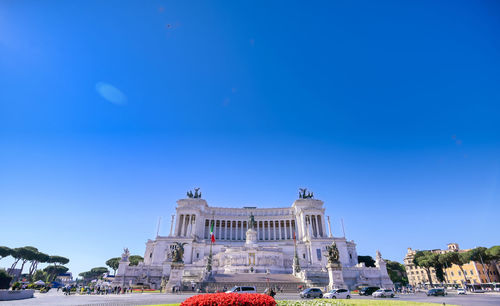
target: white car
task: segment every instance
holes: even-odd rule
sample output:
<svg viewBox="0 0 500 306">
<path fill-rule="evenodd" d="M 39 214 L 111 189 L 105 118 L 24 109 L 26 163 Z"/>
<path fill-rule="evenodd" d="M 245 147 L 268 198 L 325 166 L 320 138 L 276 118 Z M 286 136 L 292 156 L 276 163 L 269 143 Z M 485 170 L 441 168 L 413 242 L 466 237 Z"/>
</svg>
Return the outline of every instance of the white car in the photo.
<svg viewBox="0 0 500 306">
<path fill-rule="evenodd" d="M 391 289 L 380 289 L 376 291 L 371 295 L 375 298 L 378 297 L 389 297 L 393 298 L 394 296 L 395 295 L 393 290 Z"/>
<path fill-rule="evenodd" d="M 227 291 L 225 292 L 228 293 L 257 293 L 256 288 L 257 287 L 251 286 L 234 286 L 234 287 Z"/>
<path fill-rule="evenodd" d="M 325 294 L 324 293 L 324 298 L 335 299 L 349 299 L 351 298 L 350 293 L 350 291 L 345 289 L 332 289 L 332 290 Z"/>
<path fill-rule="evenodd" d="M 466 295 L 466 290 L 462 288 L 458 288 L 460 289 L 457 289 L 457 293 L 460 295 Z"/>
</svg>

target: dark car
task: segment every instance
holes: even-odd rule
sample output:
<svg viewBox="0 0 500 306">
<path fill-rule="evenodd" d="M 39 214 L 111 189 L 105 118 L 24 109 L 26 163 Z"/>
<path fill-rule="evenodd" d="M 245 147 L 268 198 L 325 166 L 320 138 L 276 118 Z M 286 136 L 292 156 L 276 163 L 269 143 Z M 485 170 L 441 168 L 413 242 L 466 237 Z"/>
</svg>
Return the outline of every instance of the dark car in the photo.
<svg viewBox="0 0 500 306">
<path fill-rule="evenodd" d="M 444 289 L 439 288 L 435 288 L 427 291 L 427 296 L 445 296 L 447 294 Z"/>
<path fill-rule="evenodd" d="M 373 292 L 374 292 L 380 289 L 379 287 L 373 286 L 371 287 L 364 287 L 359 290 L 359 295 L 371 296 Z"/>
<path fill-rule="evenodd" d="M 300 297 L 303 298 L 322 298 L 323 296 L 323 295 L 322 291 L 318 288 L 309 288 L 301 292 L 300 293 Z"/>
</svg>

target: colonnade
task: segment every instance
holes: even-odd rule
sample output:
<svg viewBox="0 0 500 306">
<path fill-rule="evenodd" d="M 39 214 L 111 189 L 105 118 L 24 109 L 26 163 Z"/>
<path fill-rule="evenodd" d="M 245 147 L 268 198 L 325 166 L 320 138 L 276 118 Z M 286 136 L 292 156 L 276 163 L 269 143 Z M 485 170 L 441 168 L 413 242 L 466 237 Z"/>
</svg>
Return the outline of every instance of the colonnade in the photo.
<svg viewBox="0 0 500 306">
<path fill-rule="evenodd" d="M 321 215 L 305 215 L 305 219 L 307 230 L 308 236 L 315 238 L 326 237 L 326 234 L 323 228 L 323 224 L 322 220 Z"/>
<path fill-rule="evenodd" d="M 257 239 L 260 241 L 279 240 L 286 240 L 293 239 L 293 233 L 299 234 L 298 238 L 306 236 L 313 238 L 317 238 L 326 237 L 326 233 L 324 229 L 323 221 L 321 215 L 301 215 L 301 233 L 297 233 L 297 226 L 294 218 L 275 220 L 256 220 Z M 210 238 L 210 230 L 211 222 L 214 222 L 214 234 L 216 240 L 228 240 L 232 241 L 245 240 L 249 222 L 240 220 L 225 220 L 224 219 L 205 219 L 204 230 L 204 239 Z M 175 232 L 177 237 L 191 237 L 196 231 L 196 214 L 180 214 L 178 218 Z"/>
<path fill-rule="evenodd" d="M 176 232 L 176 236 L 181 237 L 190 237 L 196 230 L 195 225 L 196 219 L 196 215 L 192 214 L 187 214 L 189 215 L 180 214 L 177 221 Z"/>
</svg>

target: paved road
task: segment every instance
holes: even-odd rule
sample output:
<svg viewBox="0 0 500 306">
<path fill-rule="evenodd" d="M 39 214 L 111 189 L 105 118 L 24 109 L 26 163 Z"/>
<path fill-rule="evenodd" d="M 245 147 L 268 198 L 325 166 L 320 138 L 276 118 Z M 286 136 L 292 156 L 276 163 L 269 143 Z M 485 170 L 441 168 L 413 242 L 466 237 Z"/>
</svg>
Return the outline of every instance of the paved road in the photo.
<svg viewBox="0 0 500 306">
<path fill-rule="evenodd" d="M 0 302 L 0 306 L 14 305 L 12 306 L 27 305 L 39 306 L 78 305 L 141 305 L 165 303 L 180 303 L 193 294 L 188 293 L 172 295 L 168 294 L 148 293 L 140 294 L 114 295 L 97 296 L 91 295 L 79 295 L 65 296 L 60 292 L 52 290 L 45 294 L 36 293 L 34 298 L 26 300 Z M 459 296 L 452 293 L 444 297 L 428 297 L 422 293 L 416 293 L 418 294 L 402 295 L 395 296 L 394 300 L 398 300 L 424 302 L 443 303 L 467 306 L 486 305 L 500 305 L 500 294 L 469 294 L 465 296 Z M 300 300 L 297 294 L 287 294 L 279 294 L 275 297 L 280 300 Z M 371 297 L 364 297 L 354 296 L 353 299 L 374 299 Z"/>
</svg>

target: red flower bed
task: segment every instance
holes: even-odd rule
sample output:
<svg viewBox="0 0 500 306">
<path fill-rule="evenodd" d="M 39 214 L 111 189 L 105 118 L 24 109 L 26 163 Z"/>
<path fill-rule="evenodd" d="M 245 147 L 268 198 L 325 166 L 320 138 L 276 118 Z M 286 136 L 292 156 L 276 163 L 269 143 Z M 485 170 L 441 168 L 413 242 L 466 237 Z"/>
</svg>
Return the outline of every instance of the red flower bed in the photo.
<svg viewBox="0 0 500 306">
<path fill-rule="evenodd" d="M 242 306 L 250 306 L 257 305 L 274 306 L 277 304 L 273 298 L 265 294 L 251 293 L 237 294 L 239 293 L 217 293 L 213 294 L 205 294 L 193 296 L 187 299 L 179 305 L 184 306 L 216 306 L 214 305 L 229 306 L 235 305 Z"/>
</svg>

